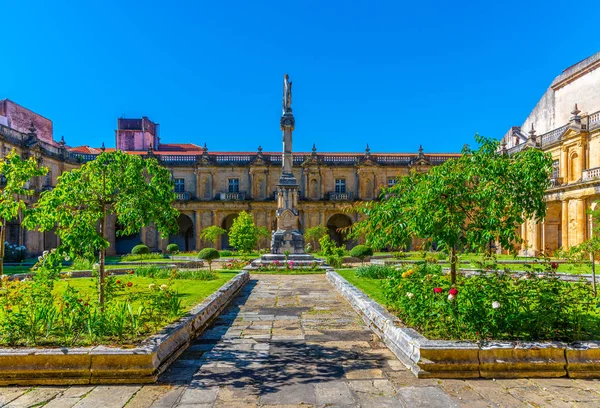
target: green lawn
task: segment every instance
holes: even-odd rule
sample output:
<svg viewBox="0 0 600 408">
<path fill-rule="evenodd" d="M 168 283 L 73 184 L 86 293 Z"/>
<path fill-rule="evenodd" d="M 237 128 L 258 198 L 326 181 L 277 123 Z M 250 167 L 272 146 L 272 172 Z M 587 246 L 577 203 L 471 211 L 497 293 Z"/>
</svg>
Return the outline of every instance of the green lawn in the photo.
<svg viewBox="0 0 600 408">
<path fill-rule="evenodd" d="M 385 300 L 381 286 L 382 279 L 360 278 L 355 277 L 355 269 L 340 269 L 335 271 L 353 285 L 361 290 L 370 297 L 381 305 L 385 305 Z"/>
</svg>

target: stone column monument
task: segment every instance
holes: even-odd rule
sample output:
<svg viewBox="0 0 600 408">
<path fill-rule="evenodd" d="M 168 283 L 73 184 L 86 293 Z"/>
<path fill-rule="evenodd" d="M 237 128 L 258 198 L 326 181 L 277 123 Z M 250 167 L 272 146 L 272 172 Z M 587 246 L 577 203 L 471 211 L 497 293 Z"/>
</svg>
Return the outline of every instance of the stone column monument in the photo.
<svg viewBox="0 0 600 408">
<path fill-rule="evenodd" d="M 298 206 L 299 186 L 293 172 L 292 132 L 295 126 L 295 119 L 292 112 L 292 84 L 287 73 L 284 77 L 283 89 L 282 114 L 280 121 L 280 127 L 282 131 L 282 140 L 283 144 L 282 155 L 282 173 L 277 186 L 277 208 L 276 212 L 277 222 L 277 229 L 272 235 L 270 254 L 265 255 L 252 263 L 251 269 L 281 261 L 293 261 L 296 266 L 305 266 L 315 262 L 321 266 L 323 262 L 304 252 L 304 238 L 299 229 L 299 217 Z"/>
</svg>

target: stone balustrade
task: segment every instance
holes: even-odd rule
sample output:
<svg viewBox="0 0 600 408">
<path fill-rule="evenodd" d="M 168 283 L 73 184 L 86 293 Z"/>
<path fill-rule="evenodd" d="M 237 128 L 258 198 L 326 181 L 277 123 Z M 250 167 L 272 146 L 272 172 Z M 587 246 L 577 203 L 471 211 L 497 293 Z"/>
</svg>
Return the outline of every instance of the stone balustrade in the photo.
<svg viewBox="0 0 600 408">
<path fill-rule="evenodd" d="M 582 174 L 582 181 L 588 181 L 598 179 L 600 178 L 600 167 L 595 167 L 597 168 L 588 169 L 584 170 Z"/>
<path fill-rule="evenodd" d="M 589 115 L 588 120 L 588 129 L 591 130 L 595 129 L 599 127 L 600 127 L 600 111 L 599 111 Z"/>
<path fill-rule="evenodd" d="M 191 193 L 189 192 L 180 192 L 176 193 L 176 200 L 181 201 L 187 201 L 191 200 Z"/>
<path fill-rule="evenodd" d="M 329 200 L 334 201 L 352 201 L 353 199 L 353 194 L 350 192 L 341 193 L 335 192 L 329 192 L 328 194 Z"/>
<path fill-rule="evenodd" d="M 246 199 L 246 193 L 244 192 L 221 192 L 219 195 L 220 200 L 223 201 L 242 201 Z"/>
</svg>

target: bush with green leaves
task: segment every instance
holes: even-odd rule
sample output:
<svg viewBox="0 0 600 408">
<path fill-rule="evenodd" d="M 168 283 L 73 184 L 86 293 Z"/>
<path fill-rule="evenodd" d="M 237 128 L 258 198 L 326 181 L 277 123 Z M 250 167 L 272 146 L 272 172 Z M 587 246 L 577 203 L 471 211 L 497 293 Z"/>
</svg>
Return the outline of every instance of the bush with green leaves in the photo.
<svg viewBox="0 0 600 408">
<path fill-rule="evenodd" d="M 397 271 L 394 267 L 382 265 L 369 265 L 365 266 L 362 266 L 356 269 L 355 274 L 358 277 L 364 278 L 379 279 L 385 279 L 393 275 Z"/>
<path fill-rule="evenodd" d="M 175 243 L 170 243 L 172 244 L 168 244 L 166 249 L 167 253 L 172 254 L 178 253 L 179 252 L 179 248 L 177 244 Z"/>
<path fill-rule="evenodd" d="M 350 252 L 350 256 L 357 258 L 364 264 L 364 260 L 368 257 L 373 256 L 373 251 L 371 247 L 364 245 L 356 245 L 356 246 L 352 248 Z"/>
<path fill-rule="evenodd" d="M 4 262 L 21 262 L 25 260 L 26 252 L 26 247 L 10 243 L 5 241 L 4 246 L 5 250 L 4 255 Z"/>
<path fill-rule="evenodd" d="M 218 251 L 221 257 L 230 257 L 234 255 L 233 251 L 229 250 L 221 250 L 219 251 Z"/>
<path fill-rule="evenodd" d="M 75 270 L 91 270 L 93 266 L 93 264 L 89 259 L 82 257 L 77 257 L 73 260 L 72 264 L 72 268 Z"/>
<path fill-rule="evenodd" d="M 335 268 L 340 268 L 342 265 L 343 258 L 346 253 L 345 247 L 338 247 L 329 235 L 324 235 L 319 241 L 321 248 L 321 254 L 325 257 L 328 264 Z"/>
<path fill-rule="evenodd" d="M 138 255 L 130 254 L 121 256 L 121 261 L 124 262 L 133 262 L 142 260 L 160 260 L 165 259 L 164 255 L 160 253 L 150 253 L 148 254 L 142 254 Z"/>
<path fill-rule="evenodd" d="M 212 263 L 215 259 L 219 259 L 220 257 L 219 251 L 213 248 L 204 248 L 199 252 L 198 257 L 200 259 L 204 260 L 208 263 L 209 267 L 209 271 L 212 271 Z"/>
<path fill-rule="evenodd" d="M 136 255 L 143 255 L 150 254 L 150 250 L 149 247 L 143 244 L 139 244 L 139 245 L 134 246 L 131 251 L 131 254 Z"/>
<path fill-rule="evenodd" d="M 600 335 L 600 312 L 598 300 L 594 298 L 591 285 L 586 281 L 571 282 L 563 280 L 553 272 L 520 275 L 495 272 L 484 272 L 469 277 L 458 274 L 456 284 L 452 285 L 450 275 L 442 273 L 442 268 L 434 264 L 425 263 L 406 267 L 386 280 L 383 285 L 384 293 L 389 307 L 396 312 L 404 324 L 417 330 L 427 337 L 434 339 L 483 340 L 513 340 L 536 341 L 544 340 L 571 341 L 597 339 Z"/>
</svg>

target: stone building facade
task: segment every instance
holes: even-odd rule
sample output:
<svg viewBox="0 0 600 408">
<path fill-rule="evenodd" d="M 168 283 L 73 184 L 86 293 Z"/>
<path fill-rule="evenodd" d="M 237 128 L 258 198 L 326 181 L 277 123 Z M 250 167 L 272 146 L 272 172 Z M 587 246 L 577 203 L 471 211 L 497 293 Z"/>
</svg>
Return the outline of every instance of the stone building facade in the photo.
<svg viewBox="0 0 600 408">
<path fill-rule="evenodd" d="M 148 227 L 131 237 L 117 237 L 115 220 L 109 220 L 108 227 L 112 253 L 126 253 L 136 244 L 143 242 L 154 250 L 163 250 L 169 242 L 176 242 L 182 250 L 198 250 L 204 245 L 200 238 L 201 230 L 215 224 L 228 230 L 238 213 L 244 210 L 253 214 L 256 224 L 272 230 L 276 228 L 276 186 L 281 175 L 282 157 L 281 152 L 264 152 L 260 146 L 255 152 L 211 152 L 207 147 L 193 144 L 164 144 L 159 141 L 159 125 L 144 117 L 139 119 L 118 119 L 115 146 L 129 153 L 155 157 L 172 172 L 177 196 L 176 207 L 181 213 L 179 220 L 180 233 L 161 240 L 154 228 Z M 333 238 L 343 244 L 346 238 L 337 229 L 356 222 L 356 216 L 345 212 L 344 208 L 354 201 L 377 199 L 381 187 L 394 184 L 398 176 L 405 175 L 412 169 L 425 172 L 432 166 L 441 163 L 457 154 L 425 154 L 421 148 L 416 153 L 372 153 L 368 147 L 361 153 L 320 153 L 314 145 L 308 152 L 293 152 L 293 172 L 300 186 L 298 210 L 301 230 L 318 225 L 327 225 Z M 86 146 L 68 147 L 63 140 L 56 142 L 51 137 L 39 137 L 38 123 L 51 132 L 52 122 L 7 100 L 0 102 L 12 105 L 12 111 L 19 111 L 18 127 L 13 127 L 15 120 L 6 115 L 0 115 L 0 154 L 4 155 L 14 147 L 23 156 L 35 155 L 42 165 L 50 168 L 48 176 L 31 181 L 37 194 L 55 185 L 57 176 L 95 158 L 104 149 Z M 7 237 L 10 242 L 26 245 L 31 254 L 54 248 L 59 242 L 54 234 L 23 230 L 18 220 L 9 225 Z M 228 248 L 228 240 L 226 234 L 217 244 L 217 248 Z M 269 247 L 266 238 L 262 245 Z"/>
<path fill-rule="evenodd" d="M 510 155 L 525 148 L 536 147 L 552 154 L 553 162 L 553 171 L 546 197 L 547 203 L 547 215 L 545 221 L 530 220 L 521 227 L 520 233 L 524 241 L 522 253 L 531 255 L 538 254 L 543 251 L 552 254 L 558 247 L 568 248 L 590 238 L 593 231 L 592 219 L 587 213 L 588 209 L 595 208 L 600 197 L 600 52 L 568 68 L 556 77 L 522 125 L 517 127 L 512 127 L 502 139 L 502 146 Z"/>
</svg>

